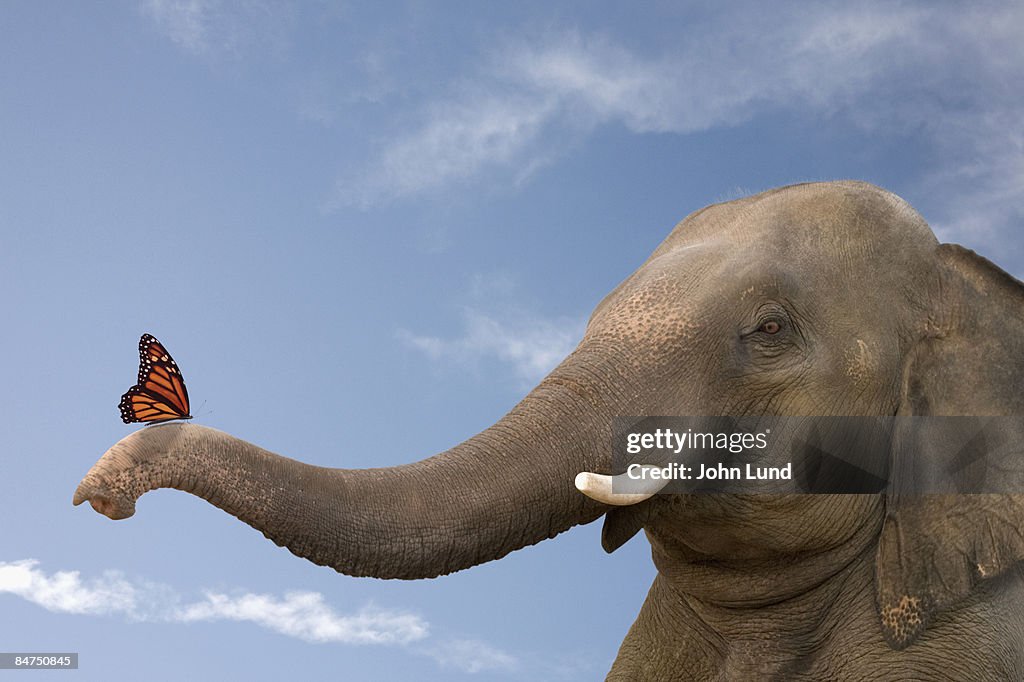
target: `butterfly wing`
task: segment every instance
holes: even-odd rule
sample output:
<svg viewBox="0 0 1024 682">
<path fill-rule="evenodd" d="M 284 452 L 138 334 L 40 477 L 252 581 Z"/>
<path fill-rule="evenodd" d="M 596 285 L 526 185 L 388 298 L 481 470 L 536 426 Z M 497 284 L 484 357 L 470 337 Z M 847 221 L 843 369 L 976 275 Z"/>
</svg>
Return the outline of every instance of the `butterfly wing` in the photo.
<svg viewBox="0 0 1024 682">
<path fill-rule="evenodd" d="M 126 423 L 138 422 L 149 423 L 178 419 L 189 419 L 189 400 L 186 386 L 179 368 L 164 346 L 152 335 L 144 334 L 139 341 L 140 361 L 138 383 L 123 394 L 119 406 L 122 420 Z"/>
</svg>

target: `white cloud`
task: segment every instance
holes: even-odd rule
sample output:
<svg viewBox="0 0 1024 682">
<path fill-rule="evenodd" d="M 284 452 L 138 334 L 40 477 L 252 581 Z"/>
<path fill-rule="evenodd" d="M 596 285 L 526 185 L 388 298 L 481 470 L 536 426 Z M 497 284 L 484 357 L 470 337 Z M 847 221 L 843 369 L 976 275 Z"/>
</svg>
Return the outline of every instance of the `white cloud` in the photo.
<svg viewBox="0 0 1024 682">
<path fill-rule="evenodd" d="M 934 156 L 932 169 L 919 171 L 914 202 L 943 237 L 985 250 L 1000 246 L 1020 221 L 1024 204 L 1024 91 L 1015 85 L 1024 79 L 1024 4 L 981 3 L 959 7 L 925 2 L 855 3 L 749 2 L 708 13 L 679 24 L 672 38 L 628 45 L 614 37 L 577 30 L 551 30 L 544 34 L 500 40 L 459 61 L 465 72 L 444 75 L 445 88 L 404 88 L 394 40 L 363 50 L 360 85 L 324 66 L 302 76 L 292 96 L 303 119 L 330 126 L 353 101 L 375 101 L 379 110 L 396 112 L 379 130 L 403 128 L 376 144 L 371 160 L 340 178 L 326 205 L 367 207 L 490 180 L 489 186 L 518 186 L 604 125 L 618 125 L 634 133 L 692 134 L 741 124 L 765 113 L 784 112 L 848 123 L 864 132 L 907 133 Z M 186 51 L 199 55 L 238 55 L 285 44 L 297 9 L 273 0 L 140 0 L 142 9 L 163 34 Z M 408 103 L 424 92 L 432 93 L 409 115 Z M 334 90 L 353 87 L 362 94 L 343 96 Z"/>
<path fill-rule="evenodd" d="M 187 622 L 222 620 L 248 621 L 279 633 L 309 641 L 354 644 L 404 644 L 425 638 L 429 632 L 427 623 L 413 614 L 367 607 L 353 615 L 340 614 L 325 603 L 322 595 L 310 592 L 288 593 L 282 598 L 264 594 L 244 593 L 230 596 L 220 593 L 207 593 L 202 600 L 182 605 L 182 598 L 168 587 L 140 581 L 130 581 L 118 572 L 108 571 L 98 578 L 84 580 L 77 571 L 59 571 L 49 575 L 40 569 L 35 559 L 0 563 L 0 593 L 11 593 L 54 612 L 89 615 L 120 614 L 132 620 Z"/>
<path fill-rule="evenodd" d="M 542 97 L 506 97 L 477 93 L 463 100 L 436 106 L 427 123 L 413 134 L 399 138 L 382 150 L 375 165 L 368 171 L 338 182 L 336 203 L 367 207 L 385 199 L 415 194 L 467 179 L 494 165 L 514 166 L 531 171 L 543 164 L 543 155 L 524 158 L 525 144 L 537 138 L 554 110 L 554 103 Z"/>
<path fill-rule="evenodd" d="M 742 123 L 765 112 L 786 111 L 837 118 L 863 130 L 915 134 L 934 150 L 935 167 L 919 176 L 926 213 L 949 238 L 996 242 L 985 235 L 1006 232 L 1020 217 L 1024 199 L 1022 136 L 1024 132 L 1024 91 L 1014 85 L 1024 80 L 1024 6 L 988 4 L 952 9 L 930 3 L 870 3 L 793 3 L 751 4 L 681 26 L 677 38 L 663 49 L 630 49 L 609 38 L 572 31 L 552 32 L 538 39 L 507 42 L 470 61 L 472 71 L 421 109 L 420 124 L 381 145 L 375 161 L 337 184 L 336 204 L 363 206 L 434 192 L 487 177 L 510 183 L 524 178 L 603 125 L 615 123 L 633 132 L 688 134 Z"/>
<path fill-rule="evenodd" d="M 149 17 L 160 32 L 185 51 L 197 55 L 216 55 L 239 56 L 247 49 L 254 46 L 279 48 L 283 41 L 290 13 L 285 4 L 272 0 L 246 0 L 240 3 L 221 0 L 143 0 L 140 5 L 142 12 Z"/>
<path fill-rule="evenodd" d="M 428 623 L 417 614 L 368 606 L 353 614 L 340 613 L 326 603 L 321 594 L 312 592 L 290 592 L 281 597 L 251 593 L 228 594 L 211 592 L 198 601 L 183 604 L 183 598 L 168 586 L 127 579 L 121 573 L 109 571 L 97 578 L 83 579 L 78 571 L 60 571 L 49 574 L 39 568 L 39 561 L 29 559 L 0 563 L 0 595 L 7 593 L 19 597 L 53 612 L 82 615 L 120 615 L 132 621 L 146 621 L 187 623 L 223 620 L 248 622 L 291 637 L 318 643 L 401 645 L 418 644 L 411 652 L 429 656 L 441 664 L 472 672 L 514 667 L 517 663 L 514 657 L 484 642 L 430 637 Z"/>
<path fill-rule="evenodd" d="M 210 35 L 215 14 L 219 4 L 216 0 L 147 0 L 141 4 L 143 11 L 150 16 L 159 29 L 163 32 L 175 43 L 187 51 L 197 54 L 204 52 L 209 48 Z"/>
<path fill-rule="evenodd" d="M 423 352 L 430 358 L 463 365 L 474 365 L 482 359 L 490 357 L 510 364 L 523 382 L 533 383 L 542 378 L 572 351 L 582 337 L 585 324 L 582 320 L 561 319 L 551 320 L 530 315 L 510 314 L 502 321 L 472 308 L 464 310 L 464 329 L 460 337 L 444 338 L 415 334 L 405 330 L 399 331 L 399 337 L 410 346 Z"/>
<path fill-rule="evenodd" d="M 656 57 L 639 56 L 607 39 L 571 31 L 505 47 L 481 61 L 487 66 L 439 103 L 428 104 L 421 126 L 385 145 L 370 168 L 338 184 L 338 202 L 361 206 L 433 190 L 492 169 L 532 167 L 550 159 L 552 145 L 615 121 L 636 133 L 657 132 L 690 133 L 741 122 L 766 108 L 797 105 L 825 108 L 862 93 L 892 65 L 893 53 L 916 42 L 923 15 L 918 10 L 898 8 L 818 11 L 804 7 L 778 11 L 773 5 L 771 13 L 738 22 L 733 15 L 716 25 L 695 27 L 681 36 L 677 46 Z"/>
<path fill-rule="evenodd" d="M 101 614 L 120 613 L 130 615 L 137 614 L 142 600 L 140 596 L 140 587 L 128 581 L 118 572 L 107 572 L 100 578 L 84 582 L 77 571 L 61 571 L 48 575 L 36 568 L 38 562 L 33 560 L 22 560 L 13 562 L 0 562 L 0 593 L 11 593 L 51 611 L 78 614 Z"/>
<path fill-rule="evenodd" d="M 509 671 L 518 668 L 518 660 L 504 652 L 494 648 L 485 642 L 473 639 L 452 639 L 433 646 L 421 648 L 422 653 L 432 658 L 441 666 L 453 668 L 469 673 L 475 673 L 493 671 Z"/>
<path fill-rule="evenodd" d="M 216 593 L 207 593 L 203 601 L 188 605 L 175 611 L 172 619 L 184 622 L 219 620 L 248 621 L 286 635 L 314 642 L 334 642 L 350 644 L 403 644 L 425 638 L 428 633 L 428 624 L 416 615 L 367 607 L 353 615 L 340 615 L 325 603 L 322 595 L 310 592 L 293 592 L 279 598 L 263 594 L 244 594 L 233 596 Z"/>
</svg>

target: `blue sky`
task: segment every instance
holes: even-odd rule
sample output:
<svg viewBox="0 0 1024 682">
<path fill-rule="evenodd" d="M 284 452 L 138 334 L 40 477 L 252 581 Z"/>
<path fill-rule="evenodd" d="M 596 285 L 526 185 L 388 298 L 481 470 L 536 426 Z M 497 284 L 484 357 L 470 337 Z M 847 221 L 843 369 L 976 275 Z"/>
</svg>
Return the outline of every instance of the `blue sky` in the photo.
<svg viewBox="0 0 1024 682">
<path fill-rule="evenodd" d="M 82 680 L 130 670 L 151 679 L 282 678 L 300 670 L 305 679 L 590 680 L 604 675 L 654 576 L 647 544 L 639 537 L 611 556 L 600 550 L 598 523 L 457 575 L 418 583 L 352 579 L 300 560 L 201 500 L 170 490 L 143 497 L 135 518 L 117 524 L 69 503 L 75 484 L 105 449 L 132 430 L 118 420 L 118 397 L 135 380 L 138 335 L 151 331 L 172 350 L 187 379 L 197 420 L 292 457 L 327 466 L 386 466 L 428 457 L 491 425 L 573 347 L 594 304 L 640 264 L 679 219 L 706 204 L 797 181 L 857 177 L 896 191 L 920 210 L 942 239 L 974 248 L 1020 278 L 1024 271 L 1020 226 L 1024 189 L 1024 9 L 1009 3 L 662 3 L 353 4 L 149 0 L 135 3 L 3 3 L 0 22 L 0 282 L 8 293 L 1 347 L 7 448 L 0 456 L 0 490 L 8 511 L 0 527 L 0 650 L 79 651 Z"/>
</svg>

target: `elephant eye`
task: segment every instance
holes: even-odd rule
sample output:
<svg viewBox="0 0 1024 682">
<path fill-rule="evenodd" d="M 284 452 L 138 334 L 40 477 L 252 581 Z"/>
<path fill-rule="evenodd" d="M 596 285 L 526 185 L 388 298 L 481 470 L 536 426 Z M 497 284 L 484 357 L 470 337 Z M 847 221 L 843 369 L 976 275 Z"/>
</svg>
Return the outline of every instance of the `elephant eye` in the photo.
<svg viewBox="0 0 1024 682">
<path fill-rule="evenodd" d="M 793 327 L 790 321 L 790 317 L 782 306 L 777 304 L 770 304 L 762 307 L 757 313 L 755 320 L 745 331 L 741 331 L 741 337 L 751 342 L 765 347 L 780 348 L 790 338 Z"/>
</svg>

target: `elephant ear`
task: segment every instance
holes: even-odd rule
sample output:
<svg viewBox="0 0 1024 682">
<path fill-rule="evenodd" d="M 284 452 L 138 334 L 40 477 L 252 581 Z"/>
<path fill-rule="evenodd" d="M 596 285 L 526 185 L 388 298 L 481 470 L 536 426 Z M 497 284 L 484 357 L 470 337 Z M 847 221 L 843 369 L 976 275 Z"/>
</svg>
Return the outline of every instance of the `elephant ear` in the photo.
<svg viewBox="0 0 1024 682">
<path fill-rule="evenodd" d="M 939 276 L 926 336 L 910 353 L 904 367 L 900 417 L 1022 417 L 1015 419 L 990 419 L 1002 429 L 978 428 L 985 420 L 931 420 L 899 419 L 893 440 L 893 471 L 876 559 L 876 587 L 881 624 L 887 642 L 897 650 L 912 644 L 936 613 L 956 605 L 980 582 L 1006 572 L 1024 559 L 1024 493 L 1024 419 L 1024 285 L 987 260 L 962 247 L 946 244 L 939 247 Z M 956 483 L 949 492 L 999 491 L 985 494 L 924 494 L 906 479 L 926 465 L 934 467 L 936 457 L 944 474 L 956 473 Z M 922 422 L 941 425 L 921 430 Z"/>
</svg>

